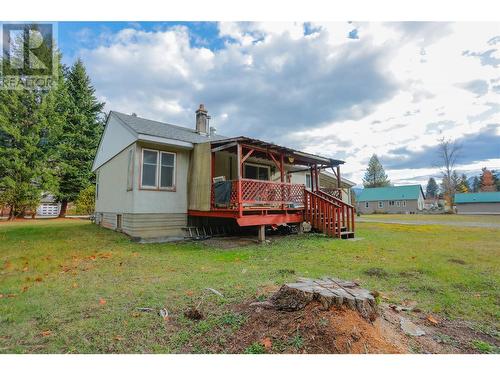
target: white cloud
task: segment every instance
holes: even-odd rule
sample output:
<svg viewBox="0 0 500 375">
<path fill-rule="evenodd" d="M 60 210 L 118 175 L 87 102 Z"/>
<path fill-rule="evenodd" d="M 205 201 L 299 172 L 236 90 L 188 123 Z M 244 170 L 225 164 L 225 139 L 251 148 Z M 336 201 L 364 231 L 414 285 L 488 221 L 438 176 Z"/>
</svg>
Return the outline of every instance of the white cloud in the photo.
<svg viewBox="0 0 500 375">
<path fill-rule="evenodd" d="M 411 156 L 435 145 L 440 136 L 462 139 L 485 132 L 491 124 L 500 124 L 500 97 L 499 57 L 500 45 L 494 37 L 500 36 L 500 28 L 498 23 L 324 23 L 225 23 L 219 23 L 219 36 L 226 41 L 223 49 L 192 46 L 189 29 L 183 26 L 153 32 L 135 28 L 125 29 L 105 36 L 106 43 L 92 50 L 81 51 L 99 95 L 107 99 L 107 109 L 135 112 L 143 116 L 189 126 L 194 123 L 194 110 L 201 101 L 207 105 L 219 133 L 231 135 L 244 134 L 302 148 L 307 151 L 345 159 L 347 163 L 344 168 L 350 178 L 359 182 L 371 153 L 392 157 L 404 150 Z M 389 176 L 395 181 L 422 180 L 434 170 L 430 166 L 418 170 L 408 168 L 388 169 Z M 493 147 L 493 155 L 474 161 L 474 169 L 486 165 L 497 168 L 500 156 Z M 462 163 L 469 168 L 473 156 L 465 156 Z M 347 36 L 356 29 L 358 39 L 351 39 Z"/>
</svg>

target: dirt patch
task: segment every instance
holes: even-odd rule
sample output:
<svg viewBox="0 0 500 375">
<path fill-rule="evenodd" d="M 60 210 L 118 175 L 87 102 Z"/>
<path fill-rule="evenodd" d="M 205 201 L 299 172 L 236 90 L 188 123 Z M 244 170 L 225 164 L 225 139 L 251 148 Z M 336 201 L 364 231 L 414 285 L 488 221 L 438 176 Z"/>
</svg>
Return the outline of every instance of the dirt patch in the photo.
<svg viewBox="0 0 500 375">
<path fill-rule="evenodd" d="M 451 263 L 453 263 L 463 265 L 467 264 L 466 263 L 464 260 L 455 258 L 451 258 L 447 260 Z"/>
<path fill-rule="evenodd" d="M 325 310 L 319 302 L 310 302 L 303 310 L 289 312 L 251 307 L 247 304 L 239 306 L 240 312 L 248 317 L 245 324 L 233 335 L 227 346 L 231 353 L 241 353 L 261 343 L 266 344 L 264 350 L 269 353 L 403 353 L 407 350 L 395 341 L 391 340 L 390 335 L 385 334 L 386 327 L 382 326 L 380 320 L 371 323 L 364 319 L 355 311 L 337 307 Z"/>
<path fill-rule="evenodd" d="M 231 249 L 241 247 L 249 246 L 258 244 L 257 238 L 255 236 L 249 237 L 245 237 L 229 236 L 227 237 L 215 237 L 204 240 L 202 242 L 205 246 L 210 247 L 221 249 Z"/>
<path fill-rule="evenodd" d="M 374 268 L 369 268 L 363 271 L 363 273 L 369 276 L 379 277 L 383 277 L 382 278 L 389 276 L 388 272 L 381 268 L 376 267 Z"/>
</svg>

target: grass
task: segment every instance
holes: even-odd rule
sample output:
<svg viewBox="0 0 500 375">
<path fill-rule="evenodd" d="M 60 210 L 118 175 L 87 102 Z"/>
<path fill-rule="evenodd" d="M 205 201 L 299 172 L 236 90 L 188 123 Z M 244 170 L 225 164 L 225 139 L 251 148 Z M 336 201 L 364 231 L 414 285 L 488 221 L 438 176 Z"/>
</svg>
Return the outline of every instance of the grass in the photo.
<svg viewBox="0 0 500 375">
<path fill-rule="evenodd" d="M 416 215 L 394 214 L 369 214 L 367 215 L 361 215 L 362 218 L 370 219 L 385 220 L 389 221 L 394 220 L 409 222 L 440 222 L 467 223 L 471 222 L 476 223 L 500 224 L 500 215 L 468 215 L 446 214 L 420 214 Z"/>
<path fill-rule="evenodd" d="M 318 277 L 326 275 L 359 280 L 365 287 L 379 291 L 392 302 L 399 303 L 406 299 L 417 301 L 421 309 L 444 317 L 470 321 L 476 328 L 498 335 L 500 318 L 499 300 L 500 266 L 500 230 L 489 228 L 438 227 L 433 225 L 411 226 L 376 223 L 359 223 L 357 233 L 358 241 L 332 240 L 319 235 L 289 236 L 262 246 L 257 245 L 225 250 L 209 247 L 202 243 L 162 244 L 138 244 L 130 242 L 127 237 L 80 220 L 39 220 L 0 224 L 0 353 L 35 353 L 176 352 L 186 350 L 193 352 L 209 352 L 211 340 L 221 343 L 244 323 L 244 317 L 231 312 L 230 305 L 269 294 L 270 287 L 301 277 Z M 196 323 L 184 317 L 182 312 L 198 303 L 206 318 Z M 175 321 L 164 320 L 154 312 L 140 312 L 139 307 L 166 308 Z M 224 299 L 204 289 L 209 287 L 224 293 Z M 292 345 L 301 346 L 299 338 Z M 211 335 L 216 330 L 224 334 Z"/>
</svg>

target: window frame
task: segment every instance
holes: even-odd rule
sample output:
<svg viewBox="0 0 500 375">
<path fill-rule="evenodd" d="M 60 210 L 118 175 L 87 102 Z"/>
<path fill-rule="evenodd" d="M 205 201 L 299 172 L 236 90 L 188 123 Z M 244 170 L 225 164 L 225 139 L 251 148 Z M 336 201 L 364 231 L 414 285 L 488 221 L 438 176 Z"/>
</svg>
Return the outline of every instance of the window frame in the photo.
<svg viewBox="0 0 500 375">
<path fill-rule="evenodd" d="M 100 172 L 98 169 L 96 172 L 96 185 L 95 200 L 97 201 L 99 198 L 99 180 Z"/>
<path fill-rule="evenodd" d="M 396 201 L 396 206 L 399 207 L 401 206 L 401 202 L 400 201 Z"/>
<path fill-rule="evenodd" d="M 158 176 L 158 189 L 164 191 L 175 191 L 176 183 L 176 160 L 177 162 L 176 154 L 175 152 L 167 151 L 159 151 Z M 172 185 L 167 187 L 162 187 L 161 185 L 161 181 L 162 165 L 161 163 L 163 154 L 169 154 L 173 155 L 173 162 L 172 169 L 173 167 L 172 176 Z"/>
<path fill-rule="evenodd" d="M 378 208 L 384 208 L 384 201 L 378 201 Z"/>
<path fill-rule="evenodd" d="M 402 202 L 402 206 L 405 207 L 406 207 L 406 200 L 403 200 Z"/>
<path fill-rule="evenodd" d="M 135 149 L 131 147 L 128 151 L 127 160 L 127 191 L 131 191 L 133 190 L 134 180 L 134 173 Z"/>
<path fill-rule="evenodd" d="M 369 203 L 367 200 L 365 203 L 365 208 L 369 208 Z"/>
<path fill-rule="evenodd" d="M 307 189 L 311 190 L 312 188 L 312 177 L 310 173 L 305 173 L 305 185 L 306 189 Z M 309 185 L 308 187 L 308 183 L 309 181 Z"/>
<path fill-rule="evenodd" d="M 146 148 L 142 148 L 141 153 L 139 181 L 139 190 L 162 191 L 167 191 L 176 192 L 176 183 L 177 161 L 177 153 L 172 151 L 165 151 Z M 144 155 L 145 150 L 146 151 L 156 152 L 156 165 L 155 186 L 143 185 Z M 173 167 L 172 186 L 168 187 L 161 187 L 161 154 L 171 154 L 174 156 Z"/>
</svg>

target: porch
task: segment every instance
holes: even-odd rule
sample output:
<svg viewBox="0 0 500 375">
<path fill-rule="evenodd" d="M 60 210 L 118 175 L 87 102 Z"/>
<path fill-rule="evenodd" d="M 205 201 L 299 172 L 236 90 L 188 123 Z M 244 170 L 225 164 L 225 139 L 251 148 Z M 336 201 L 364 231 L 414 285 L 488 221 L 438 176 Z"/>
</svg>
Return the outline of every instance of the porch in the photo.
<svg viewBox="0 0 500 375">
<path fill-rule="evenodd" d="M 210 172 L 205 178 L 209 182 L 204 186 L 209 189 L 209 201 L 204 205 L 204 209 L 190 208 L 187 215 L 197 217 L 234 218 L 239 226 L 257 226 L 299 223 L 313 220 L 316 226 L 321 225 L 320 231 L 337 236 L 342 228 L 347 228 L 352 233 L 354 229 L 354 208 L 341 200 L 340 169 L 341 161 L 301 152 L 258 140 L 245 137 L 239 137 L 211 142 L 203 160 L 210 159 Z M 330 168 L 337 178 L 338 186 L 330 188 L 328 192 L 320 190 L 319 179 L 320 170 Z M 200 170 L 200 175 L 205 171 Z"/>
</svg>

